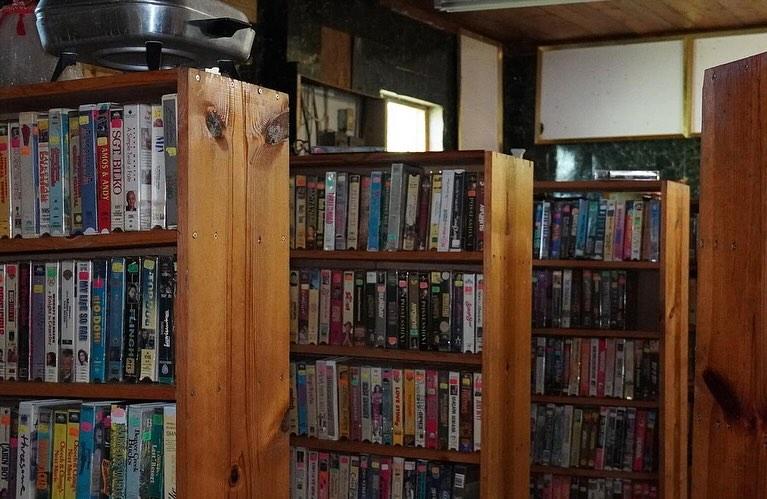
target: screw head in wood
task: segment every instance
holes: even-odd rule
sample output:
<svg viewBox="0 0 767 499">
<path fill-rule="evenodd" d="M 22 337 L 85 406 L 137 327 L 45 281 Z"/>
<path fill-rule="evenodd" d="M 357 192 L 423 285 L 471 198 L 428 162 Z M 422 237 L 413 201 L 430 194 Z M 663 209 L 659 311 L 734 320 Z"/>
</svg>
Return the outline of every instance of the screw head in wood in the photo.
<svg viewBox="0 0 767 499">
<path fill-rule="evenodd" d="M 195 76 L 195 80 L 199 82 L 201 79 L 200 75 L 198 74 L 196 75 Z"/>
<path fill-rule="evenodd" d="M 198 234 L 195 230 L 192 235 L 193 239 L 197 239 L 198 238 Z"/>
<path fill-rule="evenodd" d="M 257 90 L 258 94 L 262 94 L 263 93 L 263 89 L 259 87 Z"/>
</svg>

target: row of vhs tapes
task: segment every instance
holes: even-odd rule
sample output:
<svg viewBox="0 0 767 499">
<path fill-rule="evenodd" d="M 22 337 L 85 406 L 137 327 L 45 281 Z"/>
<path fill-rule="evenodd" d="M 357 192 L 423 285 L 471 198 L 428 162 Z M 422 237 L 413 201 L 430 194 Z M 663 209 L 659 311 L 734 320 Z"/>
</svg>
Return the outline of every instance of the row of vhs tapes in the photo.
<svg viewBox="0 0 767 499">
<path fill-rule="evenodd" d="M 317 451 L 300 447 L 291 448 L 291 499 L 334 498 L 365 499 L 369 498 L 390 499 L 479 499 L 479 469 L 476 465 L 453 464 L 432 461 L 380 456 L 364 454 L 352 455 Z"/>
<path fill-rule="evenodd" d="M 395 163 L 389 171 L 373 171 L 369 175 L 337 171 L 327 172 L 322 176 L 296 174 L 290 178 L 291 249 L 304 249 L 390 251 L 403 250 L 478 251 L 484 248 L 485 213 L 484 194 L 484 174 L 458 169 L 448 169 L 437 172 L 428 172 L 417 166 Z"/>
<path fill-rule="evenodd" d="M 482 375 L 478 372 L 399 368 L 356 364 L 345 358 L 331 358 L 314 361 L 299 361 L 290 363 L 291 389 L 290 430 L 295 434 L 329 440 L 345 439 L 375 443 L 467 452 L 478 451 L 481 447 L 481 421 Z"/>
<path fill-rule="evenodd" d="M 649 482 L 614 478 L 587 478 L 575 477 L 553 474 L 533 474 L 531 481 L 531 499 L 548 499 L 552 498 L 563 499 L 656 499 L 658 495 L 657 485 Z"/>
<path fill-rule="evenodd" d="M 176 497 L 176 405 L 171 403 L 128 404 L 124 402 L 85 402 L 78 400 L 53 399 L 28 401 L 0 401 L 0 474 L 0 496 L 11 499 L 124 497 L 169 499 Z"/>
<path fill-rule="evenodd" d="M 91 260 L 31 261 L 0 264 L 0 379 L 27 381 L 97 383 L 121 381 L 130 382 L 144 381 L 172 384 L 174 380 L 174 305 L 176 289 L 176 262 L 173 256 L 130 256 Z"/>
<path fill-rule="evenodd" d="M 87 234 L 145 230 L 156 228 L 175 228 L 177 224 L 177 164 L 178 142 L 176 93 L 162 96 L 161 104 L 118 104 L 112 103 L 86 104 L 77 109 L 57 108 L 44 112 L 21 112 L 14 121 L 0 123 L 0 237 L 18 237 L 31 238 L 44 235 L 59 236 L 82 233 Z"/>
<path fill-rule="evenodd" d="M 480 273 L 437 271 L 311 269 L 292 269 L 290 277 L 290 341 L 299 344 L 327 344 L 337 346 L 362 346 L 413 350 L 478 353 L 482 351 L 483 340 L 484 288 L 484 275 Z"/>
</svg>

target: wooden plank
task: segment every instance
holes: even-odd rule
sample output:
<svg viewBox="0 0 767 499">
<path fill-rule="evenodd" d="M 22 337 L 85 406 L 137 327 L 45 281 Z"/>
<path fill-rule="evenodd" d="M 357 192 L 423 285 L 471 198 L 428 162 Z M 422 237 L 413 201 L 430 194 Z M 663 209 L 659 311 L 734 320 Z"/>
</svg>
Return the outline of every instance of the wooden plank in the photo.
<svg viewBox="0 0 767 499">
<path fill-rule="evenodd" d="M 631 400 L 601 397 L 587 397 L 543 395 L 532 395 L 532 403 L 549 404 L 564 404 L 595 407 L 601 406 L 624 407 L 647 408 L 659 408 L 659 401 Z"/>
<path fill-rule="evenodd" d="M 443 152 L 433 152 L 428 154 L 418 153 L 360 153 L 293 156 L 290 160 L 291 167 L 296 168 L 312 167 L 321 168 L 350 167 L 378 167 L 400 162 L 416 165 L 430 164 L 446 166 L 463 165 L 482 165 L 484 160 L 484 151 L 445 151 Z"/>
<path fill-rule="evenodd" d="M 538 268 L 579 268 L 600 269 L 623 270 L 657 270 L 661 268 L 660 262 L 636 261 L 613 261 L 591 260 L 561 259 L 535 259 L 533 262 L 533 267 Z"/>
<path fill-rule="evenodd" d="M 531 284 L 532 188 L 533 167 L 531 162 L 495 153 L 486 153 L 486 167 L 487 231 L 485 237 L 485 275 L 486 297 L 485 323 L 487 331 L 483 354 L 483 405 L 481 482 L 482 498 L 492 499 L 528 497 L 529 491 L 530 405 Z"/>
<path fill-rule="evenodd" d="M 296 260 L 340 260 L 344 261 L 395 262 L 453 263 L 476 264 L 481 264 L 483 260 L 483 252 L 447 252 L 425 251 L 388 251 L 382 252 L 360 251 L 334 251 L 312 250 L 293 250 L 290 254 L 291 259 Z"/>
<path fill-rule="evenodd" d="M 178 329 L 185 332 L 177 342 L 179 423 L 179 497 L 288 497 L 288 438 L 279 428 L 288 405 L 288 324 L 287 311 L 288 291 L 285 277 L 288 272 L 287 221 L 287 143 L 283 140 L 271 145 L 267 140 L 266 127 L 279 138 L 277 117 L 287 109 L 287 96 L 211 74 L 190 69 L 179 85 L 180 165 L 179 195 L 180 205 L 179 266 Z"/>
<path fill-rule="evenodd" d="M 117 232 L 109 234 L 89 235 L 79 235 L 68 237 L 45 237 L 30 239 L 0 239 L 0 255 L 6 256 L 11 255 L 25 255 L 41 253 L 63 253 L 85 251 L 92 251 L 175 246 L 177 241 L 177 230 L 158 230 L 135 232 Z"/>
<path fill-rule="evenodd" d="M 176 388 L 171 385 L 110 383 L 106 384 L 61 383 L 21 382 L 1 381 L 0 386 L 0 397 L 37 398 L 73 398 L 89 400 L 112 400 L 116 399 L 132 401 L 174 401 L 176 397 Z"/>
<path fill-rule="evenodd" d="M 350 34 L 322 25 L 321 30 L 320 65 L 320 69 L 321 79 L 343 89 L 351 89 L 352 62 L 352 39 Z"/>
<path fill-rule="evenodd" d="M 767 55 L 761 54 L 706 71 L 704 82 L 703 124 L 698 262 L 698 290 L 693 443 L 692 496 L 696 499 L 767 497 L 767 448 L 764 444 L 767 434 L 764 423 L 767 404 L 767 331 L 765 327 L 766 294 L 765 235 L 766 198 L 765 159 L 767 155 L 767 140 L 764 127 L 767 110 L 763 97 L 767 91 Z"/>
<path fill-rule="evenodd" d="M 660 269 L 663 324 L 664 332 L 661 344 L 661 395 L 659 445 L 659 459 L 662 469 L 660 491 L 661 497 L 688 497 L 688 432 L 689 428 L 688 376 L 689 352 L 688 345 L 689 255 L 689 212 L 690 206 L 688 186 L 677 182 L 664 182 L 662 195 L 661 260 L 666 263 Z"/>
<path fill-rule="evenodd" d="M 534 185 L 535 194 L 551 192 L 560 192 L 564 193 L 575 192 L 660 192 L 662 187 L 662 181 L 609 180 L 601 180 L 597 181 L 536 181 Z"/>
<path fill-rule="evenodd" d="M 244 198 L 237 217 L 231 223 L 231 231 L 241 231 L 245 238 L 245 257 L 246 320 L 239 336 L 241 350 L 232 352 L 236 371 L 232 372 L 237 406 L 236 418 L 232 422 L 232 459 L 240 462 L 242 479 L 236 498 L 270 497 L 287 499 L 290 495 L 289 476 L 289 445 L 286 420 L 289 407 L 289 337 L 285 332 L 289 330 L 289 286 L 286 278 L 289 274 L 289 223 L 288 202 L 289 163 L 288 122 L 289 102 L 286 94 L 244 85 L 243 100 L 244 127 L 243 190 Z"/>
<path fill-rule="evenodd" d="M 291 445 L 304 447 L 317 450 L 343 453 L 366 454 L 388 456 L 398 456 L 413 459 L 423 459 L 431 461 L 441 461 L 457 463 L 480 464 L 480 452 L 463 452 L 422 448 L 416 447 L 395 446 L 345 440 L 336 441 L 305 437 L 291 436 Z"/>
<path fill-rule="evenodd" d="M 657 473 L 632 472 L 609 470 L 597 470 L 577 468 L 563 468 L 551 466 L 546 466 L 534 465 L 530 468 L 532 473 L 561 475 L 588 478 L 613 478 L 629 480 L 656 481 L 658 477 Z"/>
<path fill-rule="evenodd" d="M 127 102 L 160 100 L 161 95 L 176 92 L 179 70 L 165 70 L 161 71 L 125 73 L 109 76 L 40 84 L 0 87 L 0 113 L 36 110 L 47 110 L 53 107 L 76 107 L 80 104 L 106 101 Z"/>
<path fill-rule="evenodd" d="M 351 346 L 353 347 L 323 345 L 300 345 L 294 344 L 289 347 L 292 354 L 329 357 L 334 356 L 343 356 L 361 359 L 368 359 L 385 360 L 397 362 L 413 362 L 431 364 L 446 364 L 472 366 L 482 366 L 481 354 L 456 353 L 450 352 L 418 351 Z"/>
<path fill-rule="evenodd" d="M 540 329 L 533 329 L 532 335 L 537 336 L 551 336 L 574 337 L 588 337 L 611 338 L 650 339 L 660 339 L 663 335 L 657 331 L 620 330 L 582 329 L 556 328 L 542 328 Z"/>
</svg>

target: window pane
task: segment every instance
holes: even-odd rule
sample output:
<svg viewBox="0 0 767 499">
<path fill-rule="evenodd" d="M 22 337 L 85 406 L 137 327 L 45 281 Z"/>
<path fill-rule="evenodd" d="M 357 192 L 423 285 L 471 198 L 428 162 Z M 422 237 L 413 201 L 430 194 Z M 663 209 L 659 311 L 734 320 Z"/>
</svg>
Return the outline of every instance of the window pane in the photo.
<svg viewBox="0 0 767 499">
<path fill-rule="evenodd" d="M 426 110 L 420 107 L 412 106 L 392 101 L 387 101 L 387 150 L 395 152 L 422 152 L 427 150 L 427 128 Z"/>
</svg>

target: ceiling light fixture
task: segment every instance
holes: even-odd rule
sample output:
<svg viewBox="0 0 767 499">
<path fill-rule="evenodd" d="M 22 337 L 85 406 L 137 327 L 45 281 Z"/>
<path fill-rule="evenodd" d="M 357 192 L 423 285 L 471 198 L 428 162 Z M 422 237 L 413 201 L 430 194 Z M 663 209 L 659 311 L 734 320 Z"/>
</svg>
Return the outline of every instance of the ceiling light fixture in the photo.
<svg viewBox="0 0 767 499">
<path fill-rule="evenodd" d="M 434 0 L 435 9 L 447 12 L 464 12 L 528 7 L 547 6 L 566 4 L 592 2 L 601 0 Z"/>
</svg>

